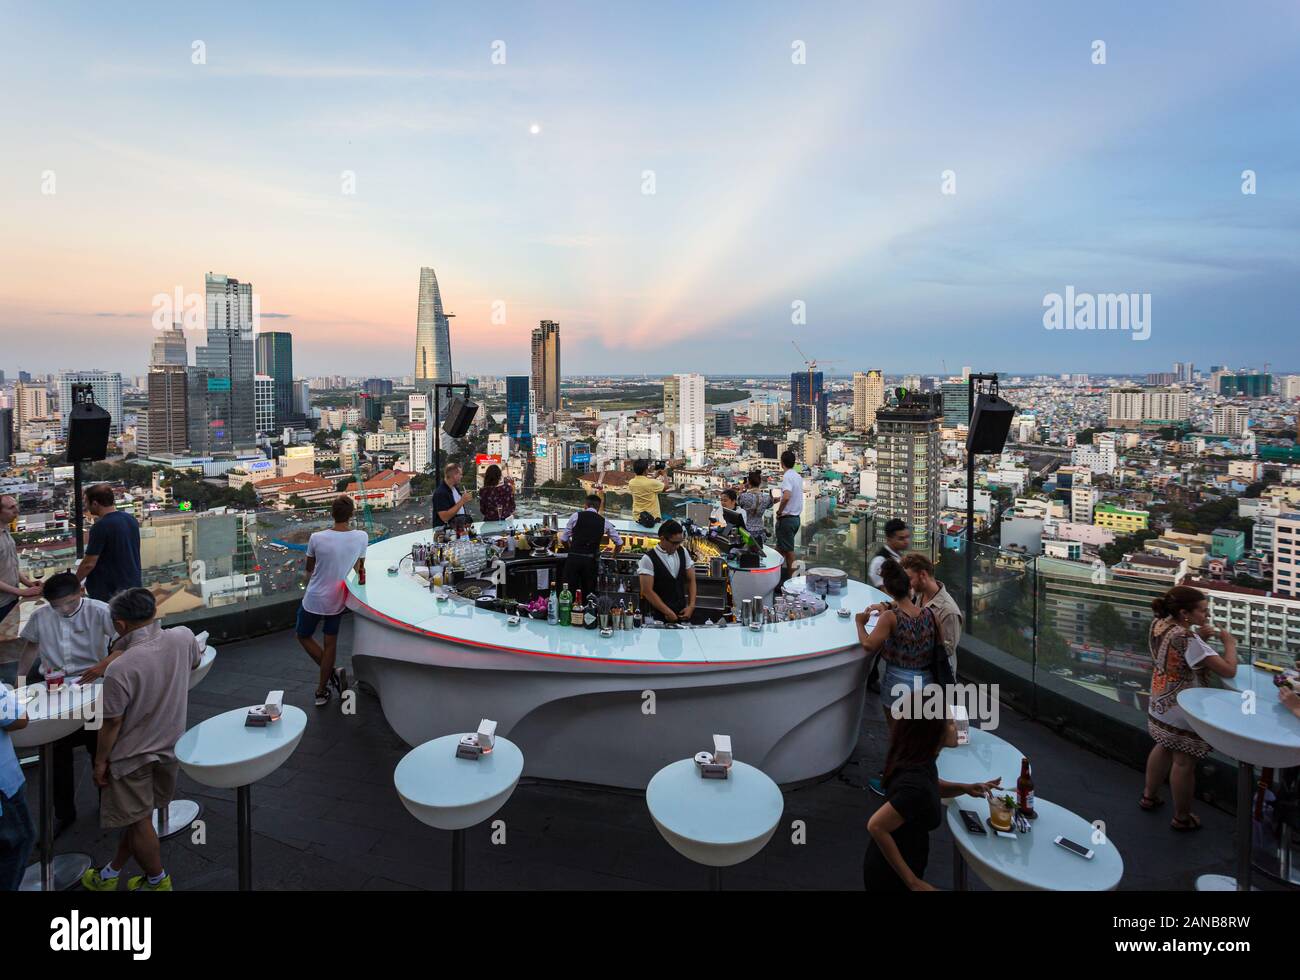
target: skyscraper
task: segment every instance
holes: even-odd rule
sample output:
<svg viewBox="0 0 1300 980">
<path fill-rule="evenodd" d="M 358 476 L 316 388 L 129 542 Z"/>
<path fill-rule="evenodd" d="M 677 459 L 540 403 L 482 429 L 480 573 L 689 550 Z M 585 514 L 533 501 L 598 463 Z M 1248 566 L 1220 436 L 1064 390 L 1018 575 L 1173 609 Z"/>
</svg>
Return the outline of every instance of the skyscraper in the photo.
<svg viewBox="0 0 1300 980">
<path fill-rule="evenodd" d="M 939 475 L 942 462 L 940 451 L 939 431 L 943 416 L 942 396 L 937 393 L 911 393 L 897 406 L 882 407 L 876 414 L 878 483 L 877 488 L 876 535 L 883 540 L 885 522 L 892 518 L 902 519 L 911 526 L 913 547 L 918 550 L 931 551 L 936 537 L 936 526 L 939 515 Z"/>
<path fill-rule="evenodd" d="M 266 331 L 258 334 L 256 338 L 256 373 L 272 378 L 273 398 L 273 413 L 269 427 L 264 428 L 258 422 L 258 431 L 269 432 L 278 431 L 291 422 L 296 414 L 293 403 L 293 376 L 292 333 L 281 331 Z"/>
<path fill-rule="evenodd" d="M 205 345 L 196 349 L 194 368 L 191 372 L 188 401 L 191 450 L 202 455 L 253 447 L 256 443 L 254 379 L 255 357 L 252 285 L 223 275 L 209 273 L 205 276 L 207 336 Z"/>
<path fill-rule="evenodd" d="M 414 383 L 417 391 L 432 392 L 435 384 L 453 382 L 449 326 L 449 314 L 445 313 L 439 287 L 433 268 L 421 267 L 417 319 L 416 358 Z M 444 390 L 439 400 L 439 407 L 444 409 L 450 393 Z"/>
<path fill-rule="evenodd" d="M 853 376 L 853 426 L 856 431 L 865 432 L 873 428 L 877 410 L 884 404 L 884 384 L 883 373 L 878 370 L 872 370 L 865 373 L 856 371 Z"/>
<path fill-rule="evenodd" d="M 159 332 L 152 345 L 150 356 L 150 366 L 171 365 L 186 365 L 188 361 L 188 346 L 182 325 L 174 322 L 170 329 Z"/>
<path fill-rule="evenodd" d="M 526 376 L 509 376 L 505 379 L 506 387 L 506 432 L 509 437 L 511 445 L 518 445 L 524 453 L 531 449 L 530 390 L 530 378 Z"/>
<path fill-rule="evenodd" d="M 116 372 L 111 373 L 96 369 L 88 371 L 66 371 L 59 374 L 59 402 L 62 432 L 66 438 L 69 413 L 73 404 L 72 385 L 83 384 L 91 386 L 95 403 L 110 414 L 110 437 L 116 437 L 122 434 L 122 375 Z"/>
<path fill-rule="evenodd" d="M 948 382 L 941 385 L 941 391 L 945 425 L 950 427 L 963 426 L 968 426 L 970 421 L 969 388 L 969 380 L 960 382 Z"/>
<path fill-rule="evenodd" d="M 537 411 L 541 415 L 557 411 L 561 408 L 560 391 L 561 369 L 559 323 L 544 319 L 532 333 L 531 352 L 532 374 L 532 385 L 536 393 Z"/>
<path fill-rule="evenodd" d="M 188 447 L 188 371 L 184 364 L 163 364 L 152 367 L 147 378 L 148 406 L 144 413 L 146 420 L 143 439 L 137 427 L 137 451 L 143 453 L 183 453 Z"/>
<path fill-rule="evenodd" d="M 409 442 L 408 454 L 412 472 L 419 473 L 424 472 L 432 465 L 434 449 L 432 412 L 430 408 L 433 393 L 418 393 L 408 396 Z"/>
<path fill-rule="evenodd" d="M 258 434 L 263 435 L 268 435 L 275 431 L 276 409 L 276 379 L 269 375 L 258 373 L 254 378 L 255 410 L 255 427 Z"/>
<path fill-rule="evenodd" d="M 666 424 L 673 425 L 676 440 L 676 448 L 682 455 L 706 449 L 706 415 L 705 378 L 700 373 L 675 375 L 677 410 L 677 419 L 665 419 Z"/>
<path fill-rule="evenodd" d="M 791 422 L 794 427 L 812 431 L 825 431 L 827 427 L 827 400 L 824 390 L 823 373 L 809 370 L 791 373 Z"/>
<path fill-rule="evenodd" d="M 0 463 L 8 463 L 12 457 L 15 450 L 15 432 L 13 422 L 14 413 L 12 408 L 0 408 Z"/>
</svg>

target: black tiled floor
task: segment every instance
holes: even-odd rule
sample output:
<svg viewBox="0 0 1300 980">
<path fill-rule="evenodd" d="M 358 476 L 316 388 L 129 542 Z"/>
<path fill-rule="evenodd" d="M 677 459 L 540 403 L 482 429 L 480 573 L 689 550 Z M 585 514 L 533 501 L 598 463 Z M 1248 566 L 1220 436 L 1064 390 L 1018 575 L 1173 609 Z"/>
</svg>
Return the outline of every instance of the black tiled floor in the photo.
<svg viewBox="0 0 1300 980">
<path fill-rule="evenodd" d="M 310 716 L 304 742 L 282 768 L 252 788 L 255 885 L 260 889 L 394 889 L 447 887 L 450 867 L 450 837 L 422 825 L 407 813 L 393 790 L 392 771 L 408 747 L 388 728 L 376 699 L 360 694 L 355 716 L 311 705 L 315 669 L 289 632 L 221 647 L 210 675 L 191 693 L 189 723 L 261 700 L 268 688 L 279 687 Z M 506 843 L 493 845 L 487 825 L 468 832 L 467 879 L 471 889 L 704 888 L 709 873 L 678 855 L 658 836 L 639 793 L 523 781 L 499 815 L 506 827 Z M 1032 755 L 1038 793 L 1092 820 L 1104 820 L 1125 861 L 1124 889 L 1190 889 L 1199 872 L 1231 872 L 1233 819 L 1203 803 L 1197 807 L 1206 829 L 1195 835 L 1178 835 L 1168 830 L 1168 810 L 1152 815 L 1136 808 L 1142 774 L 1092 754 L 1004 708 L 999 733 Z M 869 703 L 857 750 L 839 775 L 787 793 L 783 824 L 765 850 L 750 862 L 725 872 L 725 887 L 764 889 L 860 889 L 866 821 L 877 800 L 862 787 L 884 759 L 885 724 Z M 182 836 L 164 843 L 164 859 L 178 889 L 232 889 L 236 884 L 234 792 L 204 788 L 181 774 L 181 792 L 204 804 L 205 842 Z M 102 862 L 112 852 L 116 834 L 98 830 L 96 792 L 85 753 L 78 753 L 79 822 L 58 841 L 58 850 L 83 850 Z M 952 841 L 943 827 L 933 835 L 928 881 L 950 888 L 952 880 Z M 792 823 L 804 821 L 806 843 L 792 843 Z M 340 643 L 346 665 L 350 631 L 346 621 Z"/>
</svg>

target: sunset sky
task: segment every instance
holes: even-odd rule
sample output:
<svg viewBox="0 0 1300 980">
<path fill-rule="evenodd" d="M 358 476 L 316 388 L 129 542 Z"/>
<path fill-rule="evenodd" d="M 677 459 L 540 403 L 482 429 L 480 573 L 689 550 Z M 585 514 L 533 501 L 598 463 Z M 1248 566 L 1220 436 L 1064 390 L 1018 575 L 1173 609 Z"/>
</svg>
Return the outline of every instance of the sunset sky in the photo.
<svg viewBox="0 0 1300 980">
<path fill-rule="evenodd" d="M 472 4 L 441 3 L 0 4 L 0 331 L 5 371 L 95 367 L 144 373 L 155 294 L 201 291 L 207 270 L 252 282 L 268 328 L 293 331 L 298 374 L 411 374 L 419 266 L 435 267 L 451 321 L 455 368 L 500 374 L 526 371 L 529 330 L 543 317 L 561 322 L 565 372 L 786 372 L 800 364 L 790 339 L 834 370 L 1151 371 L 1181 360 L 1300 370 L 1300 5 L 1277 3 L 744 3 Z M 1152 294 L 1152 337 L 1044 330 L 1043 297 L 1072 285 L 1079 291 Z M 807 325 L 791 325 L 793 302 L 806 303 Z M 940 193 L 943 171 L 956 173 L 956 195 Z M 1240 192 L 1246 169 L 1257 173 L 1257 194 Z M 792 64 L 793 42 L 805 42 L 806 64 Z M 1097 39 L 1106 42 L 1106 64 L 1091 61 Z M 496 301 L 505 303 L 505 325 L 491 323 Z M 504 41 L 505 64 L 493 64 L 494 41 Z"/>
</svg>

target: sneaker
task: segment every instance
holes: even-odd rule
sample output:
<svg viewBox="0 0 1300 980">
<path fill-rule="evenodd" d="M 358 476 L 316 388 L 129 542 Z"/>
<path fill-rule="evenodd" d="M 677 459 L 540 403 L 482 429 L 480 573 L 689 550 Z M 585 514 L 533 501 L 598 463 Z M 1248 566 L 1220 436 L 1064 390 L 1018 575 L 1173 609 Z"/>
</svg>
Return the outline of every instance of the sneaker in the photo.
<svg viewBox="0 0 1300 980">
<path fill-rule="evenodd" d="M 337 667 L 332 671 L 330 679 L 340 697 L 348 690 L 348 685 L 346 669 L 343 667 Z"/>
<path fill-rule="evenodd" d="M 169 892 L 173 891 L 172 880 L 168 873 L 157 884 L 151 884 L 146 876 L 142 875 L 132 876 L 128 882 L 128 890 L 133 891 L 164 891 Z"/>
<path fill-rule="evenodd" d="M 314 698 L 314 702 L 315 706 L 319 707 L 327 705 L 331 698 L 331 692 L 328 686 L 324 689 L 316 692 Z"/>
<path fill-rule="evenodd" d="M 81 885 L 85 890 L 97 892 L 117 891 L 119 877 L 106 879 L 102 876 L 100 868 L 93 867 L 86 870 L 81 877 Z"/>
<path fill-rule="evenodd" d="M 868 779 L 868 787 L 870 791 L 879 796 L 884 797 L 885 795 L 883 788 L 882 776 L 878 775 Z"/>
</svg>

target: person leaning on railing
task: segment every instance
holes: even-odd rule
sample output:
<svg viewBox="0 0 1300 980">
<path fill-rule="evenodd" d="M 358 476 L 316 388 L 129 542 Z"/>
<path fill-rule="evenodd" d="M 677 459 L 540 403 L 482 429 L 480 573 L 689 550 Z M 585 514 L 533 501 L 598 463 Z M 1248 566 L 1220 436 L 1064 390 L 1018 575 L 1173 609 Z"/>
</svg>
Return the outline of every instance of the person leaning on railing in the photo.
<svg viewBox="0 0 1300 980">
<path fill-rule="evenodd" d="M 1138 806 L 1152 812 L 1165 802 L 1157 794 L 1167 778 L 1175 804 L 1171 828 L 1182 832 L 1198 830 L 1202 824 L 1190 808 L 1194 794 L 1196 761 L 1207 756 L 1212 748 L 1189 725 L 1177 701 L 1180 691 L 1204 685 L 1209 672 L 1228 679 L 1234 676 L 1238 665 L 1235 639 L 1228 631 L 1210 626 L 1208 616 L 1209 599 L 1199 590 L 1185 586 L 1175 586 L 1151 602 L 1156 617 L 1149 630 L 1149 647 L 1153 668 L 1147 728 L 1155 743 L 1147 760 L 1145 788 Z M 1205 640 L 1218 638 L 1225 650 L 1220 656 Z"/>
</svg>

